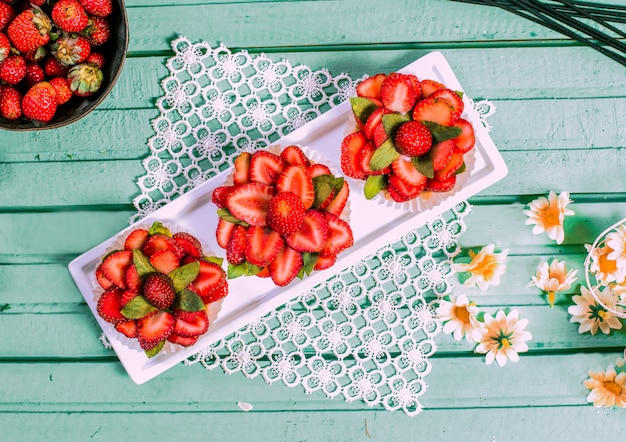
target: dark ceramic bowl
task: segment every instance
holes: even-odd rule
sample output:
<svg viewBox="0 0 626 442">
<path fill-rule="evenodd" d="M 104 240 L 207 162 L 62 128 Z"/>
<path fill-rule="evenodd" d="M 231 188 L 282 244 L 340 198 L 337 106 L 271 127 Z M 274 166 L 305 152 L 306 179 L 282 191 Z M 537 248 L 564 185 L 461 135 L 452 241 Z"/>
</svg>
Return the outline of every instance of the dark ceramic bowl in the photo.
<svg viewBox="0 0 626 442">
<path fill-rule="evenodd" d="M 79 120 L 97 107 L 109 94 L 116 82 L 121 72 L 126 56 L 129 38 L 128 23 L 125 7 L 124 0 L 114 0 L 114 6 L 113 13 L 107 17 L 111 27 L 111 37 L 105 44 L 97 49 L 106 58 L 106 63 L 103 69 L 104 80 L 100 90 L 90 97 L 73 97 L 69 102 L 58 107 L 56 114 L 50 122 L 46 123 L 34 122 L 24 118 L 12 121 L 7 120 L 0 117 L 0 129 L 12 131 L 27 131 L 53 129 L 65 126 Z"/>
</svg>

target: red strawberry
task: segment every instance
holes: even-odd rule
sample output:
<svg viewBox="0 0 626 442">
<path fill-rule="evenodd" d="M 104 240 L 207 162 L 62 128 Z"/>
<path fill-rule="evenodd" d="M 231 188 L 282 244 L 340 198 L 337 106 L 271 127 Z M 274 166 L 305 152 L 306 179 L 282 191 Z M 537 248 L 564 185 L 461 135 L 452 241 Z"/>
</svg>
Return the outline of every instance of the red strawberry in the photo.
<svg viewBox="0 0 626 442">
<path fill-rule="evenodd" d="M 365 174 L 360 168 L 358 161 L 358 154 L 367 143 L 368 141 L 366 137 L 362 131 L 357 131 L 346 136 L 342 141 L 340 158 L 341 168 L 346 176 L 357 179 L 362 179 L 367 178 Z"/>
<path fill-rule="evenodd" d="M 125 277 L 126 287 L 127 285 L 128 289 L 136 292 L 140 292 L 143 284 L 143 280 L 137 271 L 135 265 L 131 264 L 126 272 Z"/>
<path fill-rule="evenodd" d="M 169 336 L 172 332 L 174 328 L 175 319 L 172 314 L 164 310 L 161 310 L 153 314 L 138 320 L 137 335 L 138 340 L 142 349 L 147 350 L 153 349 Z"/>
<path fill-rule="evenodd" d="M 460 128 L 462 131 L 461 135 L 460 135 L 453 140 L 458 148 L 462 153 L 466 153 L 470 151 L 475 145 L 475 135 L 473 127 L 471 123 L 465 119 L 459 118 L 454 122 L 453 126 Z"/>
<path fill-rule="evenodd" d="M 233 231 L 237 224 L 230 222 L 220 218 L 216 230 L 216 236 L 218 245 L 224 249 L 226 249 L 230 240 Z"/>
<path fill-rule="evenodd" d="M 420 100 L 422 97 L 422 91 L 420 81 L 417 76 L 416 76 L 412 74 L 406 74 L 409 78 L 410 79 L 416 96 L 416 100 Z"/>
<path fill-rule="evenodd" d="M 380 124 L 374 128 L 373 138 L 373 142 L 375 147 L 380 147 L 389 137 L 389 136 L 386 131 L 383 124 Z"/>
<path fill-rule="evenodd" d="M 271 185 L 275 184 L 278 177 L 279 177 L 286 165 L 285 160 L 279 156 L 267 151 L 257 151 L 252 156 L 250 160 L 250 179 L 256 182 Z"/>
<path fill-rule="evenodd" d="M 394 112 L 405 113 L 412 109 L 415 104 L 417 98 L 411 79 L 406 75 L 397 73 L 393 73 L 388 75 L 381 85 L 381 100 L 384 107 Z"/>
<path fill-rule="evenodd" d="M 104 78 L 102 70 L 94 64 L 88 63 L 80 63 L 70 68 L 67 74 L 67 77 L 70 82 L 70 88 L 75 95 L 83 97 L 92 95 L 100 89 Z"/>
<path fill-rule="evenodd" d="M 309 160 L 304 153 L 298 146 L 294 145 L 289 145 L 283 149 L 280 155 L 289 165 L 299 165 L 305 168 L 309 168 L 311 164 Z"/>
<path fill-rule="evenodd" d="M 190 284 L 190 289 L 198 294 L 199 296 L 204 297 L 211 294 L 222 284 L 226 283 L 226 275 L 223 269 L 217 264 L 203 260 L 198 260 L 200 267 L 198 275 L 194 281 Z"/>
<path fill-rule="evenodd" d="M 22 105 L 21 107 L 22 96 L 21 92 L 15 88 L 7 85 L 3 85 L 0 91 L 0 116 L 8 120 L 16 120 L 22 116 Z"/>
<path fill-rule="evenodd" d="M 5 34 L 1 33 L 0 34 L 0 63 L 1 63 L 10 55 L 11 51 L 11 44 L 8 38 Z M 0 5 L 2 5 L 1 2 Z"/>
<path fill-rule="evenodd" d="M 235 185 L 245 184 L 250 181 L 250 164 L 251 154 L 247 152 L 243 152 L 235 159 L 234 164 L 235 171 L 233 181 Z"/>
<path fill-rule="evenodd" d="M 323 270 L 331 267 L 335 264 L 336 260 L 336 255 L 331 255 L 323 256 L 319 255 L 318 258 L 314 267 L 314 270 Z"/>
<path fill-rule="evenodd" d="M 16 49 L 22 53 L 34 50 L 48 43 L 50 39 L 49 34 L 52 27 L 52 23 L 48 16 L 43 11 L 37 7 L 31 7 L 22 12 L 8 25 L 7 34 L 13 45 Z"/>
<path fill-rule="evenodd" d="M 258 182 L 251 182 L 237 187 L 229 194 L 226 200 L 226 206 L 232 215 L 241 220 L 251 225 L 265 225 L 268 208 L 268 204 L 274 194 L 274 189 L 272 186 Z"/>
<path fill-rule="evenodd" d="M 284 239 L 278 232 L 263 226 L 250 226 L 247 231 L 245 256 L 247 261 L 257 266 L 264 267 L 274 260 L 282 248 L 284 243 Z"/>
<path fill-rule="evenodd" d="M 306 210 L 300 198 L 292 192 L 278 192 L 269 202 L 267 216 L 267 224 L 273 229 L 282 235 L 288 235 L 300 229 L 305 217 Z"/>
<path fill-rule="evenodd" d="M 326 219 L 329 227 L 327 239 L 323 249 L 320 254 L 325 256 L 330 255 L 337 255 L 337 254 L 353 245 L 353 233 L 348 223 L 331 213 L 325 212 Z"/>
<path fill-rule="evenodd" d="M 129 338 L 137 338 L 137 330 L 138 326 L 136 320 L 131 320 L 125 322 L 119 323 L 115 325 L 116 330 L 124 335 Z"/>
<path fill-rule="evenodd" d="M 102 270 L 101 265 L 99 265 L 96 269 L 95 273 L 96 279 L 99 284 L 103 289 L 107 290 L 110 288 L 114 287 L 114 285 L 111 281 L 107 279 Z"/>
<path fill-rule="evenodd" d="M 44 70 L 45 74 L 49 77 L 65 77 L 67 74 L 69 69 L 61 64 L 57 59 L 52 56 L 48 56 L 44 62 Z"/>
<path fill-rule="evenodd" d="M 27 86 L 31 86 L 39 82 L 44 81 L 45 75 L 43 68 L 39 64 L 33 63 L 26 63 L 26 72 L 25 79 Z"/>
<path fill-rule="evenodd" d="M 184 337 L 179 335 L 175 333 L 171 333 L 168 337 L 167 340 L 172 343 L 181 345 L 185 347 L 188 347 L 193 345 L 198 341 L 198 337 Z"/>
<path fill-rule="evenodd" d="M 276 183 L 276 192 L 290 192 L 298 196 L 306 209 L 311 207 L 315 199 L 315 191 L 311 177 L 308 172 L 307 169 L 299 165 L 289 165 L 283 170 Z"/>
<path fill-rule="evenodd" d="M 398 176 L 402 181 L 408 185 L 416 187 L 421 187 L 420 191 L 425 187 L 427 177 L 418 172 L 412 162 L 401 157 L 393 161 L 391 167 L 393 171 L 394 175 Z"/>
<path fill-rule="evenodd" d="M 330 169 L 325 165 L 320 163 L 315 163 L 317 164 L 312 164 L 308 169 L 308 171 L 312 179 L 313 178 L 325 174 L 330 175 L 332 174 Z"/>
<path fill-rule="evenodd" d="M 89 22 L 86 28 L 82 31 L 82 35 L 88 40 L 92 47 L 97 47 L 102 45 L 106 43 L 109 39 L 111 34 L 111 30 L 110 25 L 107 19 L 95 16 L 89 17 Z"/>
<path fill-rule="evenodd" d="M 420 85 L 422 92 L 422 97 L 425 98 L 429 97 L 431 94 L 440 89 L 445 89 L 445 85 L 430 79 L 420 80 Z"/>
<path fill-rule="evenodd" d="M 270 278 L 269 267 L 265 267 L 259 271 L 256 275 L 257 277 L 264 278 Z"/>
<path fill-rule="evenodd" d="M 121 295 L 121 306 L 123 307 L 140 294 L 137 291 L 129 289 L 124 291 L 123 291 Z"/>
<path fill-rule="evenodd" d="M 405 202 L 409 200 L 409 198 L 403 194 L 402 194 L 392 185 L 388 184 L 386 189 L 391 199 L 394 201 L 401 203 Z"/>
<path fill-rule="evenodd" d="M 69 87 L 69 81 L 64 77 L 55 77 L 49 80 L 49 82 L 54 88 L 56 92 L 56 101 L 59 106 L 66 103 L 73 97 L 73 93 Z"/>
<path fill-rule="evenodd" d="M 463 152 L 455 146 L 452 152 L 450 159 L 445 167 L 435 172 L 434 178 L 439 181 L 445 181 L 449 179 L 460 168 L 464 161 Z"/>
<path fill-rule="evenodd" d="M 370 162 L 373 155 L 376 150 L 373 143 L 368 142 L 361 150 L 358 154 L 357 158 L 359 167 L 363 172 L 366 176 L 373 175 L 380 175 L 385 174 L 389 172 L 389 168 L 385 167 L 384 169 L 378 170 L 373 170 L 370 166 Z"/>
<path fill-rule="evenodd" d="M 300 253 L 295 251 L 288 246 L 284 246 L 274 261 L 268 266 L 269 270 L 270 276 L 274 283 L 279 286 L 285 286 L 295 278 L 303 266 L 303 259 Z"/>
<path fill-rule="evenodd" d="M 414 120 L 422 122 L 427 121 L 434 122 L 446 126 L 451 126 L 454 120 L 453 114 L 454 108 L 450 101 L 443 98 L 429 97 L 418 102 L 413 110 L 412 116 Z"/>
<path fill-rule="evenodd" d="M 342 213 L 346 205 L 350 192 L 348 182 L 344 181 L 342 188 L 334 197 L 330 204 L 324 209 L 328 212 L 338 216 Z"/>
<path fill-rule="evenodd" d="M 453 140 L 448 140 L 436 144 L 432 147 L 430 151 L 430 155 L 432 159 L 434 172 L 443 169 L 449 162 L 456 145 Z"/>
<path fill-rule="evenodd" d="M 15 16 L 15 10 L 9 5 L 5 3 L 0 3 L 0 31 L 4 31 L 8 24 L 12 21 Z M 0 61 L 2 61 L 2 57 L 0 53 Z"/>
<path fill-rule="evenodd" d="M 22 81 L 25 78 L 27 71 L 26 61 L 22 55 L 10 55 L 0 65 L 0 79 L 10 85 L 15 85 Z"/>
<path fill-rule="evenodd" d="M 173 302 L 175 298 L 175 293 L 172 281 L 167 275 L 160 273 L 152 273 L 147 276 L 143 285 L 143 294 L 146 300 L 151 304 L 160 309 L 168 308 Z"/>
<path fill-rule="evenodd" d="M 178 232 L 173 235 L 173 238 L 179 245 L 184 251 L 185 254 L 190 256 L 194 258 L 201 258 L 203 254 L 202 246 L 200 242 L 197 238 L 190 234 L 185 232 Z"/>
<path fill-rule="evenodd" d="M 141 250 L 143 246 L 147 240 L 149 236 L 149 232 L 144 229 L 135 229 L 130 232 L 125 241 L 124 245 L 124 249 L 128 250 L 137 249 Z"/>
<path fill-rule="evenodd" d="M 89 63 L 96 65 L 99 69 L 103 69 L 106 63 L 106 61 L 105 57 L 102 53 L 98 52 L 94 52 L 92 51 L 84 62 Z"/>
<path fill-rule="evenodd" d="M 387 74 L 379 73 L 362 81 L 357 85 L 356 90 L 357 96 L 365 98 L 372 98 L 381 101 L 381 86 L 383 82 L 387 77 Z"/>
<path fill-rule="evenodd" d="M 91 47 L 87 39 L 79 35 L 74 36 L 64 35 L 54 42 L 51 47 L 51 54 L 60 62 L 62 66 L 74 66 L 86 60 L 90 53 Z"/>
<path fill-rule="evenodd" d="M 159 250 L 153 254 L 149 259 L 150 262 L 155 269 L 161 273 L 168 274 L 175 269 L 180 267 L 179 259 L 175 253 L 170 250 Z"/>
<path fill-rule="evenodd" d="M 121 302 L 122 291 L 117 288 L 112 288 L 105 291 L 98 300 L 97 305 L 97 312 L 99 316 L 107 322 L 114 324 L 116 324 L 127 321 L 128 319 L 122 315 L 121 310 L 122 309 Z"/>
<path fill-rule="evenodd" d="M 22 100 L 22 110 L 25 117 L 32 120 L 44 123 L 48 122 L 54 117 L 57 108 L 56 97 L 56 92 L 53 86 L 48 82 L 43 81 L 34 85 L 27 91 Z"/>
<path fill-rule="evenodd" d="M 381 125 L 384 131 L 384 126 L 382 126 L 382 115 L 387 114 L 393 113 L 389 110 L 381 107 L 372 112 L 368 118 L 364 126 L 363 131 L 365 135 L 370 141 L 374 141 L 374 134 L 378 127 Z"/>
<path fill-rule="evenodd" d="M 229 287 L 226 278 L 224 276 L 218 286 L 213 290 L 204 295 L 201 295 L 201 299 L 205 304 L 209 304 L 213 302 L 217 301 L 227 296 Z"/>
<path fill-rule="evenodd" d="M 453 119 L 461 118 L 460 117 L 464 109 L 464 104 L 462 98 L 454 91 L 448 88 L 444 88 L 436 91 L 431 94 L 431 98 L 442 98 L 448 100 L 448 102 L 452 104 L 453 112 L 452 110 Z"/>
<path fill-rule="evenodd" d="M 234 229 L 228 243 L 226 250 L 226 257 L 228 262 L 234 265 L 242 264 L 245 260 L 245 253 L 247 245 L 246 242 L 247 228 L 238 224 Z"/>
<path fill-rule="evenodd" d="M 396 133 L 394 140 L 397 151 L 401 154 L 411 156 L 420 156 L 428 152 L 432 146 L 432 136 L 430 130 L 424 125 L 417 121 L 410 121 L 400 125 Z"/>
<path fill-rule="evenodd" d="M 88 14 L 100 17 L 105 17 L 111 14 L 113 10 L 113 4 L 112 0 L 78 0 Z"/>
<path fill-rule="evenodd" d="M 180 313 L 175 317 L 174 332 L 176 334 L 183 337 L 197 337 L 207 332 L 209 325 L 209 320 L 205 310 L 201 310 L 196 312 L 184 312 Z"/>
<path fill-rule="evenodd" d="M 298 252 L 317 252 L 321 251 L 325 244 L 328 233 L 328 223 L 323 213 L 313 209 L 307 211 L 301 228 L 297 231 L 286 237 L 286 241 L 290 248 Z"/>
<path fill-rule="evenodd" d="M 398 176 L 399 175 L 391 174 L 388 177 L 388 187 L 393 189 L 405 200 L 409 200 L 414 198 L 418 196 L 424 189 L 426 185 L 427 180 L 426 176 L 423 182 L 416 186 L 407 183 Z"/>
<path fill-rule="evenodd" d="M 60 0 L 52 6 L 51 17 L 55 24 L 62 30 L 71 33 L 76 33 L 82 31 L 88 25 L 89 21 L 87 14 L 81 4 L 76 0 Z"/>
<path fill-rule="evenodd" d="M 444 192 L 448 191 L 452 189 L 456 183 L 456 176 L 457 175 L 453 174 L 446 180 L 428 179 L 426 185 L 426 189 L 435 192 Z"/>
<path fill-rule="evenodd" d="M 179 246 L 177 242 L 171 238 L 162 234 L 154 234 L 149 237 L 146 241 L 142 247 L 142 253 L 149 258 L 156 252 L 160 250 L 169 250 L 173 252 L 179 259 L 183 257 L 184 253 L 183 249 Z"/>
<path fill-rule="evenodd" d="M 133 262 L 132 251 L 126 250 L 118 251 L 112 253 L 105 258 L 100 267 L 105 277 L 116 286 L 123 289 L 127 288 L 125 279 L 125 275 L 129 267 Z"/>
<path fill-rule="evenodd" d="M 212 201 L 218 208 L 222 208 L 226 207 L 226 201 L 231 192 L 237 188 L 236 186 L 219 186 L 213 190 L 212 195 Z"/>
</svg>

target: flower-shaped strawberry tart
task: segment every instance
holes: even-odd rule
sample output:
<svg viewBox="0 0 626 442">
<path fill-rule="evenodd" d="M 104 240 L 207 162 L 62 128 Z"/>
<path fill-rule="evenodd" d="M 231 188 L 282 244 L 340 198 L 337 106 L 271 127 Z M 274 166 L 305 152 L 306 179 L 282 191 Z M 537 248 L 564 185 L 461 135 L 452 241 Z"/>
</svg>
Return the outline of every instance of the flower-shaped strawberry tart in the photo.
<svg viewBox="0 0 626 442">
<path fill-rule="evenodd" d="M 457 175 L 465 170 L 464 155 L 474 147 L 475 139 L 473 125 L 461 116 L 464 106 L 461 93 L 433 80 L 419 80 L 415 75 L 395 73 L 380 74 L 365 79 L 356 86 L 357 96 L 350 99 L 358 129 L 344 138 L 341 147 L 341 166 L 344 173 L 351 178 L 366 180 L 365 195 L 369 200 L 382 191 L 394 201 L 401 203 L 417 197 L 424 191 L 445 192 L 455 187 Z"/>
<path fill-rule="evenodd" d="M 221 266 L 221 258 L 203 256 L 202 245 L 197 238 L 186 232 L 173 233 L 160 223 L 156 222 L 148 229 L 137 228 L 131 231 L 126 238 L 122 250 L 115 250 L 107 254 L 95 271 L 96 280 L 104 290 L 97 303 L 97 312 L 102 319 L 114 325 L 116 330 L 129 338 L 136 338 L 147 356 L 152 357 L 159 353 L 167 341 L 187 347 L 194 344 L 209 328 L 208 305 L 228 295 L 228 286 L 225 273 Z"/>
<path fill-rule="evenodd" d="M 286 286 L 297 276 L 303 278 L 315 270 L 327 269 L 334 264 L 338 254 L 353 244 L 353 235 L 350 226 L 341 216 L 348 200 L 349 186 L 343 178 L 334 176 L 326 165 L 312 162 L 298 146 L 290 145 L 277 154 L 264 150 L 252 153 L 244 152 L 237 157 L 234 164 L 233 184 L 219 187 L 214 190 L 212 200 L 218 207 L 219 222 L 216 230 L 217 242 L 226 252 L 229 278 L 253 275 L 271 278 L 277 286 Z"/>
</svg>

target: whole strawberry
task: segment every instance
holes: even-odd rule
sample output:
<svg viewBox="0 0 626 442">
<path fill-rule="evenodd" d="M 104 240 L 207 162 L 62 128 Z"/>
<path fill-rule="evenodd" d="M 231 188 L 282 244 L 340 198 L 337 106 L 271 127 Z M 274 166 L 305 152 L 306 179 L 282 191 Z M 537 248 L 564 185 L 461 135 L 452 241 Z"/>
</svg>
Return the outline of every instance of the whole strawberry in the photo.
<svg viewBox="0 0 626 442">
<path fill-rule="evenodd" d="M 32 120 L 44 123 L 49 122 L 55 115 L 57 107 L 56 98 L 55 99 L 56 93 L 54 87 L 48 82 L 43 81 L 34 85 L 25 94 L 22 101 L 22 110 L 25 117 Z"/>
<path fill-rule="evenodd" d="M 0 31 L 4 31 L 9 23 L 15 16 L 15 11 L 11 5 L 4 3 L 0 3 Z"/>
<path fill-rule="evenodd" d="M 44 62 L 44 70 L 47 76 L 49 77 L 66 76 L 70 68 L 64 66 L 53 56 L 49 56 Z"/>
<path fill-rule="evenodd" d="M 87 39 L 79 35 L 73 37 L 68 34 L 65 34 L 56 40 L 51 46 L 52 54 L 61 64 L 63 66 L 73 66 L 86 60 L 91 50 L 91 47 Z"/>
<path fill-rule="evenodd" d="M 49 17 L 38 7 L 31 7 L 19 14 L 9 25 L 7 29 L 7 34 L 13 45 L 17 50 L 24 53 L 35 49 L 48 43 L 50 39 L 49 34 L 52 27 L 52 23 Z"/>
<path fill-rule="evenodd" d="M 268 202 L 267 224 L 274 230 L 283 235 L 288 235 L 299 230 L 304 221 L 306 210 L 300 198 L 292 192 L 279 192 Z"/>
<path fill-rule="evenodd" d="M 172 281 L 167 275 L 160 273 L 154 273 L 147 276 L 143 286 L 143 293 L 146 300 L 155 307 L 162 309 L 169 307 L 173 302 L 176 296 Z"/>
<path fill-rule="evenodd" d="M 86 28 L 89 22 L 89 19 L 82 5 L 76 0 L 60 0 L 52 6 L 51 17 L 54 23 L 62 30 L 66 32 L 75 33 L 80 32 Z"/>
<path fill-rule="evenodd" d="M 21 108 L 22 94 L 18 89 L 7 85 L 1 86 L 0 95 L 0 116 L 8 120 L 16 120 L 22 116 L 22 106 Z"/>
<path fill-rule="evenodd" d="M 410 121 L 400 125 L 394 139 L 397 151 L 401 154 L 411 156 L 421 156 L 428 152 L 432 146 L 432 135 L 429 129 L 424 125 L 417 121 Z"/>
<path fill-rule="evenodd" d="M 0 34 L 0 63 L 2 63 L 10 54 L 11 50 L 11 46 L 10 42 L 8 38 L 5 34 L 1 33 Z"/>
<path fill-rule="evenodd" d="M 101 17 L 93 16 L 89 18 L 89 23 L 85 29 L 81 33 L 89 42 L 93 47 L 100 46 L 107 42 L 109 40 L 111 33 L 110 25 L 107 19 Z"/>
<path fill-rule="evenodd" d="M 75 95 L 84 97 L 85 96 L 89 96 L 98 91 L 102 84 L 103 78 L 103 73 L 96 65 L 89 63 L 81 63 L 71 68 L 66 76 L 70 82 L 70 88 Z"/>
<path fill-rule="evenodd" d="M 11 85 L 16 85 L 24 79 L 26 75 L 26 60 L 20 55 L 11 55 L 4 60 L 0 65 L 0 80 L 1 80 Z"/>
<path fill-rule="evenodd" d="M 88 14 L 100 17 L 105 17 L 111 14 L 113 9 L 113 4 L 112 0 L 78 0 Z"/>
<path fill-rule="evenodd" d="M 101 69 L 104 67 L 106 59 L 105 58 L 103 54 L 98 52 L 91 52 L 88 57 L 85 61 L 86 63 L 90 63 L 95 65 L 99 68 Z"/>
<path fill-rule="evenodd" d="M 49 82 L 54 88 L 56 92 L 56 101 L 59 106 L 66 103 L 73 97 L 73 93 L 69 87 L 69 80 L 65 77 L 55 77 L 49 80 Z"/>
<path fill-rule="evenodd" d="M 45 80 L 45 73 L 42 67 L 35 63 L 27 63 L 25 80 L 27 85 L 31 86 L 37 83 Z"/>
</svg>

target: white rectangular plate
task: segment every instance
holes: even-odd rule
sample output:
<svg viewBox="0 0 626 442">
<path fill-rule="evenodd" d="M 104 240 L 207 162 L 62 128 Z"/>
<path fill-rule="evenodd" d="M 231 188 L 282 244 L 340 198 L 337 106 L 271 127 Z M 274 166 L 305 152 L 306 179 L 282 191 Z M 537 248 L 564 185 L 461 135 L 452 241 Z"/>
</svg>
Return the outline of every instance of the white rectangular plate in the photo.
<svg viewBox="0 0 626 442">
<path fill-rule="evenodd" d="M 366 200 L 362 193 L 362 183 L 350 179 L 350 222 L 354 236 L 354 246 L 340 254 L 335 265 L 325 271 L 316 271 L 302 280 L 296 279 L 285 287 L 276 287 L 269 278 L 242 277 L 229 281 L 229 295 L 224 299 L 219 312 L 206 333 L 195 345 L 172 352 L 162 353 L 150 359 L 140 350 L 131 348 L 122 342 L 123 336 L 97 315 L 94 296 L 93 275 L 105 251 L 120 235 L 125 237 L 137 224 L 145 225 L 158 220 L 172 225 L 176 231 L 186 231 L 196 236 L 203 244 L 206 254 L 224 256 L 224 252 L 216 243 L 215 234 L 218 218 L 215 205 L 211 203 L 212 190 L 225 183 L 232 171 L 226 171 L 216 176 L 73 260 L 69 265 L 69 270 L 77 285 L 129 375 L 138 384 L 144 383 L 173 366 L 328 279 L 335 274 L 367 257 L 380 248 L 398 239 L 404 234 L 422 225 L 504 177 L 508 169 L 481 122 L 477 113 L 465 98 L 464 117 L 472 122 L 476 136 L 476 147 L 471 151 L 475 158 L 467 180 L 461 188 L 448 194 L 442 194 L 435 206 L 421 212 L 407 210 Z M 322 154 L 336 171 L 340 171 L 340 144 L 346 133 L 348 116 L 351 112 L 350 102 L 346 101 L 299 129 L 277 141 L 279 145 L 299 144 Z M 420 79 L 434 79 L 455 90 L 463 90 L 442 53 L 433 52 L 405 67 L 400 72 L 416 74 Z"/>
</svg>

